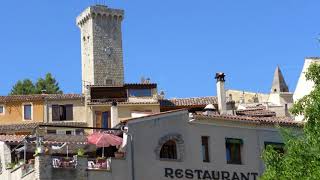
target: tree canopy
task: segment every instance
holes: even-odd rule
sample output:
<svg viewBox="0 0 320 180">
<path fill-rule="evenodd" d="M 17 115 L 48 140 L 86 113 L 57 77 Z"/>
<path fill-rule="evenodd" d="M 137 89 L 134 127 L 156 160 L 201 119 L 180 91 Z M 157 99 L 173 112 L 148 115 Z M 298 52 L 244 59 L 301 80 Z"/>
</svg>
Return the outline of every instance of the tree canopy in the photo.
<svg viewBox="0 0 320 180">
<path fill-rule="evenodd" d="M 291 111 L 293 115 L 304 115 L 304 123 L 302 131 L 297 131 L 290 129 L 280 129 L 284 142 L 285 153 L 279 153 L 270 146 L 263 152 L 263 159 L 266 166 L 266 170 L 261 179 L 266 180 L 285 180 L 289 179 L 296 180 L 314 180 L 319 179 L 320 175 L 320 65 L 314 63 L 309 67 L 307 72 L 305 75 L 307 80 L 313 81 L 315 85 L 313 91 L 295 103 Z"/>
<path fill-rule="evenodd" d="M 56 80 L 52 75 L 51 73 L 47 73 L 45 76 L 45 78 L 39 78 L 35 84 L 29 79 L 20 80 L 15 84 L 11 90 L 10 95 L 19 95 L 38 94 L 44 93 L 49 94 L 59 94 L 63 93 L 60 89 L 59 84 Z"/>
</svg>

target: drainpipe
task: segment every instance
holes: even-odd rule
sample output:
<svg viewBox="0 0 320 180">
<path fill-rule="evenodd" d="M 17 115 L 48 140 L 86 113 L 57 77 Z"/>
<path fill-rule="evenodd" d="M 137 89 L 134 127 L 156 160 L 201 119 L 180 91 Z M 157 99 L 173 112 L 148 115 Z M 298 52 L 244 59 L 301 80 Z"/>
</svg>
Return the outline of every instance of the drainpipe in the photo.
<svg viewBox="0 0 320 180">
<path fill-rule="evenodd" d="M 130 140 L 130 150 L 131 162 L 130 167 L 131 165 L 131 180 L 135 180 L 135 175 L 134 160 L 134 152 L 133 139 L 133 135 L 131 133 L 125 132 L 129 138 Z"/>
</svg>

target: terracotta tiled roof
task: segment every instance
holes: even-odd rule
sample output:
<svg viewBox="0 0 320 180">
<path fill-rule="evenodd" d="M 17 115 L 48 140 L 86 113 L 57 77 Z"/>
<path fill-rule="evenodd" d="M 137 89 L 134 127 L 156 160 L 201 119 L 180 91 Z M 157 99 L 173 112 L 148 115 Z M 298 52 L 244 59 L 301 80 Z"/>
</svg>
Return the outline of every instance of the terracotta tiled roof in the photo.
<svg viewBox="0 0 320 180">
<path fill-rule="evenodd" d="M 253 108 L 242 110 L 238 110 L 236 111 L 236 115 L 243 116 L 260 117 L 275 117 L 276 115 L 276 113 L 272 111 L 268 110 L 267 111 L 264 107 L 260 107 L 258 108 Z"/>
<path fill-rule="evenodd" d="M 121 86 L 122 85 L 86 85 L 89 87 L 124 87 L 139 86 L 144 86 L 157 87 L 157 84 L 155 83 L 126 83 Z"/>
<path fill-rule="evenodd" d="M 33 95 L 16 95 L 4 96 L 0 96 L 0 102 L 12 102 L 29 101 L 33 101 L 50 100 L 59 100 L 76 99 L 80 99 L 85 97 L 81 94 L 35 94 Z"/>
<path fill-rule="evenodd" d="M 39 125 L 52 125 L 69 126 L 73 126 L 86 127 L 87 125 L 87 123 L 79 122 L 60 122 L 44 123 L 39 122 L 35 123 L 24 123 L 16 124 L 4 125 L 0 125 L 0 132 L 2 133 L 9 132 L 20 131 L 27 130 L 31 130 L 38 126 Z"/>
<path fill-rule="evenodd" d="M 79 135 L 75 136 L 69 135 L 45 135 L 43 138 L 43 143 L 46 144 L 61 144 L 65 143 L 74 144 L 87 144 L 87 136 Z M 0 135 L 0 141 L 6 142 L 9 143 L 18 143 L 24 140 L 26 136 L 22 135 Z"/>
<path fill-rule="evenodd" d="M 147 102 L 117 102 L 118 105 L 159 105 L 159 102 L 149 102 L 145 101 Z M 88 105 L 110 105 L 111 107 L 112 103 L 113 102 L 108 101 L 97 101 L 93 102 L 88 102 Z"/>
<path fill-rule="evenodd" d="M 292 118 L 288 117 L 282 117 L 284 118 L 276 117 L 254 117 L 246 116 L 226 115 L 219 115 L 214 114 L 210 115 L 195 115 L 194 118 L 197 119 L 208 119 L 208 120 L 212 119 L 226 120 L 233 121 L 237 121 L 251 123 L 262 125 L 275 125 L 277 124 L 287 126 L 302 126 L 303 124 L 304 123 L 294 121 Z"/>
<path fill-rule="evenodd" d="M 182 107 L 193 106 L 205 106 L 209 104 L 217 104 L 217 97 L 213 96 L 208 96 L 210 97 L 203 97 L 185 98 L 179 98 L 169 99 L 159 100 L 160 102 L 160 106 L 165 107 L 184 106 Z"/>
</svg>

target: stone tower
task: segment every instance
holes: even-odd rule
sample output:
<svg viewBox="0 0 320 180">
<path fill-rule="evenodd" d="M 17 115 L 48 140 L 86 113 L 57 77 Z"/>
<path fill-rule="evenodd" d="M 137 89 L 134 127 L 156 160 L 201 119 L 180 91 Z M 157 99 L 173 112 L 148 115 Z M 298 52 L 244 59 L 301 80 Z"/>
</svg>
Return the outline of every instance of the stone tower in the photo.
<svg viewBox="0 0 320 180">
<path fill-rule="evenodd" d="M 122 38 L 121 25 L 124 15 L 124 10 L 111 9 L 106 6 L 100 5 L 96 5 L 88 8 L 81 13 L 77 18 L 77 24 L 81 31 L 81 44 L 82 66 L 82 92 L 85 93 L 86 85 L 116 86 L 122 86 L 124 83 L 123 52 L 122 47 Z"/>
</svg>

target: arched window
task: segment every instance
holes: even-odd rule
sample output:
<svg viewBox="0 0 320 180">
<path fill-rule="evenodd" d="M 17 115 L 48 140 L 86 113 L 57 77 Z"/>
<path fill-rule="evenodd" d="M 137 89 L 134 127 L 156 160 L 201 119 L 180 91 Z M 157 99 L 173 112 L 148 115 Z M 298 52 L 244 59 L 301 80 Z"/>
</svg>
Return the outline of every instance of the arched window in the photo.
<svg viewBox="0 0 320 180">
<path fill-rule="evenodd" d="M 173 161 L 183 161 L 184 153 L 184 142 L 181 135 L 179 134 L 169 134 L 165 136 L 164 136 L 159 139 L 158 145 L 155 150 L 156 159 L 166 161 L 166 160 Z"/>
<path fill-rule="evenodd" d="M 172 140 L 170 140 L 168 141 L 162 145 L 160 152 L 160 158 L 163 159 L 177 159 L 177 149 L 176 142 Z"/>
</svg>

